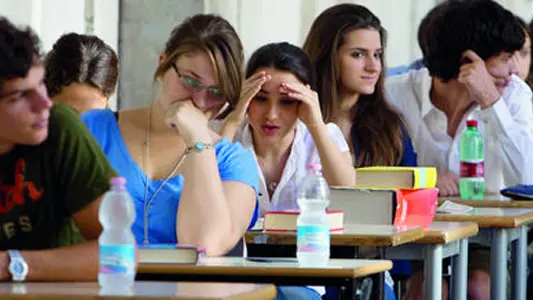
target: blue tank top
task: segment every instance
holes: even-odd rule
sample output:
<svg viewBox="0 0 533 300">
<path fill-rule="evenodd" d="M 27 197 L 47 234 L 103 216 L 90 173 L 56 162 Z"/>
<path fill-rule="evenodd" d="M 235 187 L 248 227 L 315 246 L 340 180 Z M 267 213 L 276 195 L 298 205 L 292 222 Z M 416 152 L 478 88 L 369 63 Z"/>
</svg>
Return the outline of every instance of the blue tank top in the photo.
<svg viewBox="0 0 533 300">
<path fill-rule="evenodd" d="M 136 210 L 136 217 L 132 229 L 138 243 L 142 243 L 144 239 L 144 226 L 145 184 L 148 179 L 148 201 L 159 187 L 164 180 L 150 180 L 131 156 L 121 135 L 115 116 L 110 109 L 89 111 L 81 117 L 102 148 L 108 159 L 117 172 L 127 180 L 126 186 L 133 199 Z M 178 175 L 169 179 L 157 194 L 148 211 L 148 243 L 177 243 L 176 230 L 176 216 L 184 180 L 183 175 Z M 241 182 L 250 186 L 258 193 L 258 172 L 253 154 L 238 143 L 233 143 L 224 138 L 214 144 L 220 176 L 223 181 L 232 181 Z M 253 227 L 257 219 L 259 212 L 257 201 L 249 228 Z"/>
</svg>

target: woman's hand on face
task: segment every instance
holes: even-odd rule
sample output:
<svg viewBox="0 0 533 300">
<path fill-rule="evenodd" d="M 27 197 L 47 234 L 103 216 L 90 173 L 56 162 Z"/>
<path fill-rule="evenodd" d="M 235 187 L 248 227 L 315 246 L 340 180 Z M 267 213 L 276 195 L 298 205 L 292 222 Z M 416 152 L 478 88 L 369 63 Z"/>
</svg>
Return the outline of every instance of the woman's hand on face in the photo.
<svg viewBox="0 0 533 300">
<path fill-rule="evenodd" d="M 301 102 L 301 104 L 298 110 L 298 115 L 301 121 L 305 123 L 308 128 L 315 127 L 324 124 L 323 117 L 321 111 L 318 94 L 309 87 L 309 85 L 304 85 L 297 83 L 283 83 L 280 88 L 282 92 L 286 92 L 288 96 Z"/>
<path fill-rule="evenodd" d="M 171 105 L 165 116 L 165 123 L 167 127 L 178 132 L 184 140 L 187 146 L 191 146 L 198 142 L 210 142 L 211 138 L 210 131 L 208 127 L 208 120 L 202 111 L 196 108 L 191 99 L 190 100 L 179 101 Z"/>
<path fill-rule="evenodd" d="M 263 71 L 254 74 L 243 82 L 239 101 L 233 115 L 234 119 L 240 124 L 244 119 L 249 105 L 251 101 L 257 94 L 260 90 L 263 84 L 267 82 L 271 79 L 270 75 Z"/>
</svg>

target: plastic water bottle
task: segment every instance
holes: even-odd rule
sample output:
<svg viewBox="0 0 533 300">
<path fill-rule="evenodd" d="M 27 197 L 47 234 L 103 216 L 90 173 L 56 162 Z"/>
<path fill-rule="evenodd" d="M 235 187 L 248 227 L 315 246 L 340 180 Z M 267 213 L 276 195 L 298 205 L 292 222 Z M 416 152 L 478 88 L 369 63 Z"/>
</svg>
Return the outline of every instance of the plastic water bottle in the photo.
<svg viewBox="0 0 533 300">
<path fill-rule="evenodd" d="M 126 180 L 122 177 L 115 177 L 110 180 L 111 188 L 105 195 L 102 201 L 99 211 L 99 220 L 103 227 L 103 231 L 99 238 L 99 270 L 98 279 L 100 286 L 104 289 L 114 290 L 117 289 L 128 289 L 133 285 L 135 278 L 135 247 L 136 241 L 131 229 L 131 226 L 135 218 L 135 210 L 133 202 L 125 187 Z"/>
<path fill-rule="evenodd" d="M 321 165 L 315 164 L 310 164 L 307 169 L 308 173 L 301 184 L 297 201 L 300 211 L 297 221 L 297 259 L 300 266 L 309 267 L 318 267 L 327 265 L 330 255 L 330 231 L 329 220 L 326 209 L 329 204 L 329 187 L 326 181 L 321 174 Z"/>
<path fill-rule="evenodd" d="M 459 148 L 460 146 L 460 195 L 462 199 L 471 199 L 482 200 L 484 195 L 484 141 L 482 136 L 477 127 L 478 125 L 477 120 L 467 120 L 467 128 L 460 140 Z"/>
</svg>

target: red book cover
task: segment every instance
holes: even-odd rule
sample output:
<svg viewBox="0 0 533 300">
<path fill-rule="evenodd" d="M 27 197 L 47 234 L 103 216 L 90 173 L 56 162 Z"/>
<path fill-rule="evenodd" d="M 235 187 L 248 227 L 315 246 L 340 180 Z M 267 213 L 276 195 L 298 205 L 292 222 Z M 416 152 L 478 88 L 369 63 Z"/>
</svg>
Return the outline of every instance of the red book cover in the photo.
<svg viewBox="0 0 533 300">
<path fill-rule="evenodd" d="M 396 193 L 396 202 L 397 200 L 395 215 L 393 224 L 399 226 L 406 225 L 428 227 L 432 222 L 435 215 L 438 204 L 438 189 L 434 188 L 427 188 L 429 189 L 407 190 L 398 190 Z"/>
</svg>

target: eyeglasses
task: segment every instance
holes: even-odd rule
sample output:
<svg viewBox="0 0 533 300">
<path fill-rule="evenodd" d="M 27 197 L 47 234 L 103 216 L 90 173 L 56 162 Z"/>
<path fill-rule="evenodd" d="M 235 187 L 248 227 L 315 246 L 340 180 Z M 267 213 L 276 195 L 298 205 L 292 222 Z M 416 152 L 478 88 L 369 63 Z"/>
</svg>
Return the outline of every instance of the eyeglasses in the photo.
<svg viewBox="0 0 533 300">
<path fill-rule="evenodd" d="M 224 102 L 225 100 L 222 92 L 219 88 L 211 87 L 205 87 L 202 83 L 195 79 L 191 77 L 181 74 L 178 69 L 175 63 L 173 61 L 172 66 L 177 74 L 184 87 L 193 93 L 197 93 L 207 89 L 207 95 L 208 99 L 217 102 Z"/>
</svg>

